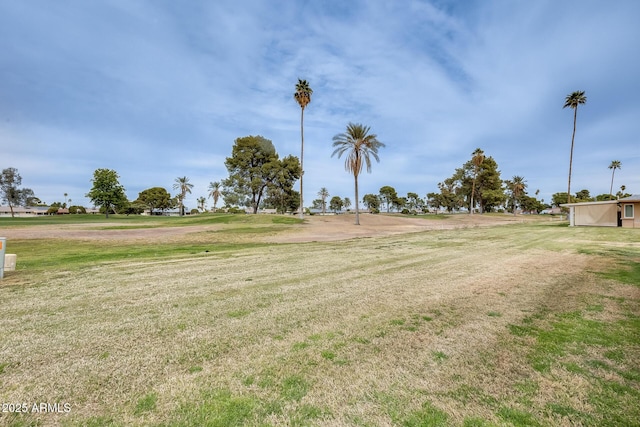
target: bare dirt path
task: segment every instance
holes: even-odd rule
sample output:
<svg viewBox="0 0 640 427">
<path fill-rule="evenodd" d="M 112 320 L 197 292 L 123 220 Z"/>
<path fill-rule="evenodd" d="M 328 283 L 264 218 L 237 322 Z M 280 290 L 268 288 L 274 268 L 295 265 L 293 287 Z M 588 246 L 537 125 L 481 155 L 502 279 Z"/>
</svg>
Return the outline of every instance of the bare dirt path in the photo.
<svg viewBox="0 0 640 427">
<path fill-rule="evenodd" d="M 284 231 L 270 236 L 260 236 L 258 240 L 273 243 L 291 243 L 321 241 L 333 241 L 418 232 L 422 231 L 491 226 L 523 222 L 549 220 L 539 216 L 490 215 L 452 215 L 442 219 L 435 219 L 382 214 L 378 215 L 364 214 L 360 216 L 360 226 L 354 224 L 355 217 L 351 214 L 344 215 L 306 216 L 303 224 L 291 225 Z M 235 224 L 220 224 L 168 227 L 152 227 L 148 228 L 133 225 L 128 228 L 110 228 L 114 224 L 106 223 L 88 224 L 48 225 L 0 230 L 1 235 L 9 239 L 60 239 L 83 240 L 112 240 L 152 242 L 170 238 L 176 238 L 191 234 L 229 229 L 233 228 Z"/>
<path fill-rule="evenodd" d="M 518 216 L 508 215 L 492 216 L 476 215 L 471 216 L 461 214 L 449 216 L 443 219 L 436 219 L 394 215 L 380 215 L 362 214 L 360 218 L 360 225 L 354 225 L 355 215 L 312 216 L 305 218 L 305 223 L 291 228 L 290 232 L 270 237 L 267 241 L 281 243 L 290 243 L 320 241 L 334 241 L 368 237 L 385 236 L 433 230 L 445 230 L 462 228 L 492 226 L 547 219 L 536 216 Z"/>
</svg>

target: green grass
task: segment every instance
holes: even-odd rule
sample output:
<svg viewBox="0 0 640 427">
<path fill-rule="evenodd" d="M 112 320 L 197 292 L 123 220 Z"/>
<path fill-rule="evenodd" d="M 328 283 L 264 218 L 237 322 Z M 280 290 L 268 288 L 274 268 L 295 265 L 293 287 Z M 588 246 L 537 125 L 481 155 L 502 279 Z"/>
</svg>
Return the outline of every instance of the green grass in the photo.
<svg viewBox="0 0 640 427">
<path fill-rule="evenodd" d="M 89 225 L 95 224 L 97 229 L 118 229 L 172 227 L 200 225 L 229 224 L 278 224 L 285 225 L 303 223 L 300 219 L 292 216 L 272 215 L 256 215 L 213 213 L 204 213 L 196 215 L 190 215 L 182 217 L 169 216 L 111 215 L 107 218 L 103 215 L 82 214 L 76 215 L 60 215 L 33 217 L 19 217 L 15 218 L 5 217 L 0 218 L 0 227 L 4 228 L 48 226 Z"/>
</svg>

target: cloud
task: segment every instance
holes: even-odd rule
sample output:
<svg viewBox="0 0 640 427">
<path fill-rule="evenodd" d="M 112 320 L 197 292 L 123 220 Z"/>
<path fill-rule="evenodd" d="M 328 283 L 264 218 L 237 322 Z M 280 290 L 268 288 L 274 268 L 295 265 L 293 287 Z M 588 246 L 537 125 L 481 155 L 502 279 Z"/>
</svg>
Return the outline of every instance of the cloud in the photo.
<svg viewBox="0 0 640 427">
<path fill-rule="evenodd" d="M 435 1 L 385 2 L 190 2 L 188 6 L 161 2 L 2 2 L 0 11 L 0 129 L 1 167 L 17 167 L 25 180 L 46 202 L 60 199 L 50 177 L 60 177 L 59 186 L 73 189 L 79 201 L 87 191 L 93 169 L 107 165 L 119 172 L 131 198 L 144 188 L 163 186 L 170 189 L 176 176 L 188 176 L 195 185 L 191 207 L 210 181 L 225 178 L 224 158 L 230 154 L 234 138 L 260 134 L 272 140 L 281 156 L 300 152 L 300 109 L 293 98 L 296 78 L 307 78 L 315 92 L 305 112 L 305 198 L 311 201 L 319 188 L 326 185 L 333 194 L 351 192 L 352 180 L 339 159 L 331 158 L 331 138 L 351 122 L 365 123 L 386 145 L 371 175 L 363 175 L 361 193 L 376 192 L 383 185 L 395 185 L 400 195 L 410 191 L 425 195 L 466 161 L 477 146 L 496 159 L 505 179 L 521 174 L 549 200 L 552 193 L 565 190 L 573 114 L 561 108 L 566 95 L 575 90 L 586 90 L 589 102 L 580 108 L 574 165 L 574 188 L 590 188 L 593 194 L 608 192 L 608 163 L 615 158 L 623 162 L 620 177 L 631 191 L 640 192 L 639 161 L 636 141 L 638 108 L 635 99 L 639 66 L 634 43 L 640 36 L 634 18 L 640 10 L 635 2 L 620 2 L 615 7 L 599 2 L 469 2 L 464 5 Z"/>
</svg>

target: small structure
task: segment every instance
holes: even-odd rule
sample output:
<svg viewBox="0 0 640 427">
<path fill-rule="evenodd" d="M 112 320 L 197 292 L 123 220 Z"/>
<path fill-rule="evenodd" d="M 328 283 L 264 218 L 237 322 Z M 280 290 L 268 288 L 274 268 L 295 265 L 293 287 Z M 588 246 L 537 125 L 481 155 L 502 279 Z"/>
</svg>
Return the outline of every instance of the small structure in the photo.
<svg viewBox="0 0 640 427">
<path fill-rule="evenodd" d="M 621 210 L 621 226 L 627 228 L 640 228 L 640 195 L 634 195 L 629 197 L 623 198 L 618 200 Z"/>
<path fill-rule="evenodd" d="M 570 203 L 560 205 L 569 208 L 569 218 L 570 226 L 596 226 L 613 227 L 640 228 L 640 195 L 634 195 L 629 197 L 617 200 L 602 201 L 596 202 Z"/>
</svg>

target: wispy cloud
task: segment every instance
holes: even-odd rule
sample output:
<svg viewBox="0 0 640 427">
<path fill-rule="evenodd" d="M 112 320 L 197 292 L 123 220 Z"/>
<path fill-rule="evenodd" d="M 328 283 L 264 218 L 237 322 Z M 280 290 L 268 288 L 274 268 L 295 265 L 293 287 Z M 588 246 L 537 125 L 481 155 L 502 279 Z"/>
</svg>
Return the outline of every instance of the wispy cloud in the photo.
<svg viewBox="0 0 640 427">
<path fill-rule="evenodd" d="M 146 187 L 163 186 L 170 190 L 175 177 L 188 175 L 196 186 L 188 204 L 205 193 L 208 182 L 226 177 L 225 162 L 235 138 L 257 133 L 273 140 L 281 155 L 299 154 L 299 108 L 292 97 L 297 77 L 309 80 L 315 93 L 305 115 L 305 200 L 312 200 L 320 187 L 328 187 L 332 195 L 351 196 L 352 178 L 344 171 L 342 161 L 331 157 L 331 138 L 351 121 L 368 124 L 386 145 L 371 175 L 362 178 L 362 193 L 375 192 L 383 185 L 394 185 L 401 194 L 411 191 L 424 195 L 466 161 L 477 146 L 496 159 L 505 178 L 521 174 L 548 201 L 552 193 L 565 189 L 572 114 L 562 108 L 564 96 L 575 90 L 586 90 L 589 102 L 580 109 L 574 166 L 574 188 L 589 188 L 593 194 L 608 192 L 609 162 L 618 158 L 624 166 L 615 180 L 640 193 L 636 89 L 640 63 L 635 52 L 640 33 L 635 22 L 640 6 L 632 1 L 617 2 L 615 7 L 599 2 L 466 2 L 463 9 L 455 2 L 419 1 L 289 2 L 234 1 L 175 3 L 167 2 L 45 2 L 1 2 L 0 8 L 0 167 L 18 167 L 26 184 L 49 203 L 68 191 L 79 202 L 88 190 L 92 171 L 101 166 L 117 169 L 131 199 Z"/>
</svg>

